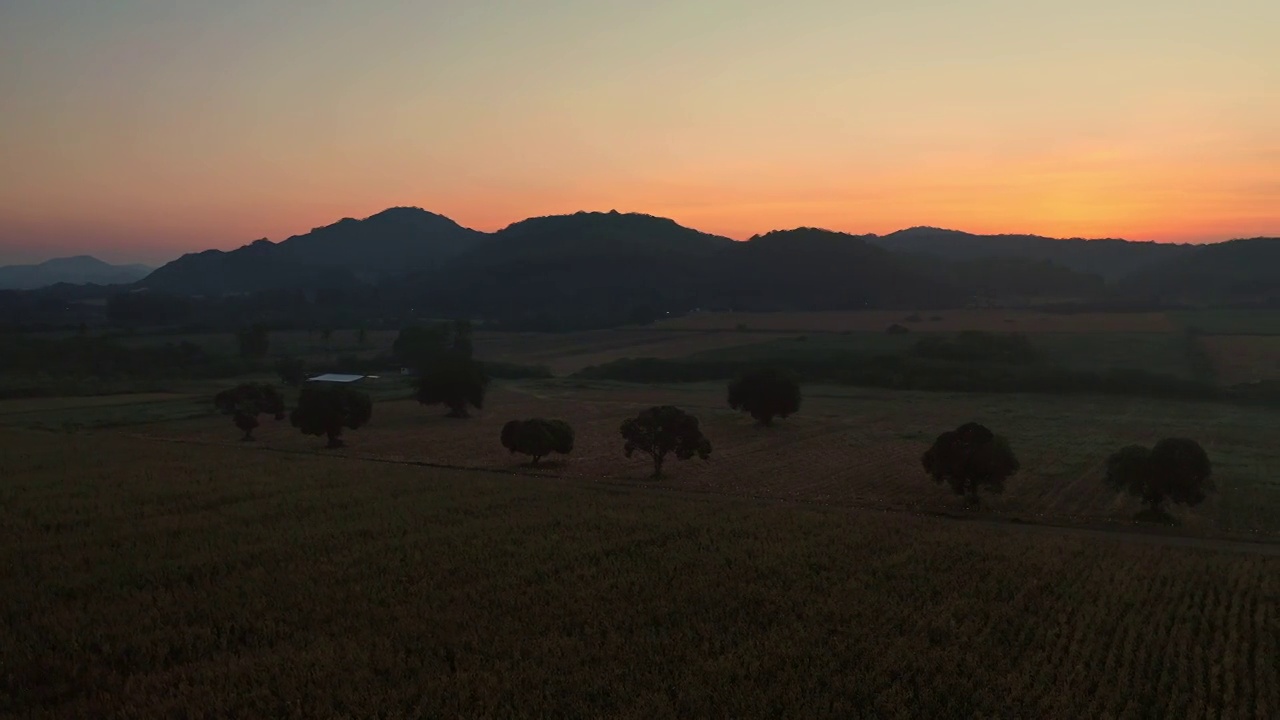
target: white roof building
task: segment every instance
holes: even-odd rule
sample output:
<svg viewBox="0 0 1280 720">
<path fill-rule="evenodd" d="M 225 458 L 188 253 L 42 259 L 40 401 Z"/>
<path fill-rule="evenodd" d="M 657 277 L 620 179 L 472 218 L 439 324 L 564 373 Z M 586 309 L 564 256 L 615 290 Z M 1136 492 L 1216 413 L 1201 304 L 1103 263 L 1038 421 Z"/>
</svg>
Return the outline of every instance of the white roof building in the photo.
<svg viewBox="0 0 1280 720">
<path fill-rule="evenodd" d="M 362 375 L 327 373 L 307 379 L 311 382 L 354 383 L 367 377 Z"/>
</svg>

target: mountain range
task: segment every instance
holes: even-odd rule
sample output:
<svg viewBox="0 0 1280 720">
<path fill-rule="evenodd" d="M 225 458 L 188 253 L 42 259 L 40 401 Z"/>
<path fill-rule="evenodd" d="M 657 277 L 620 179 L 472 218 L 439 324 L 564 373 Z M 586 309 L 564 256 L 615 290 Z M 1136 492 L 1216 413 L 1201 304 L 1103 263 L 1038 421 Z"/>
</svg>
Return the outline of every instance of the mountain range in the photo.
<svg viewBox="0 0 1280 720">
<path fill-rule="evenodd" d="M 152 272 L 128 288 L 159 297 L 183 296 L 201 304 L 221 304 L 227 317 L 239 313 L 296 322 L 303 313 L 314 323 L 318 297 L 329 316 L 348 318 L 399 318 L 402 312 L 480 318 L 515 328 L 543 329 L 611 326 L 696 308 L 753 311 L 838 310 L 869 308 L 940 308 L 980 304 L 1121 307 L 1179 304 L 1280 304 L 1280 239 L 1260 238 L 1201 245 L 1162 244 L 1111 239 L 1056 239 L 1026 235 L 981 235 L 921 226 L 883 235 L 856 235 L 813 228 L 773 231 L 742 242 L 684 227 L 670 219 L 635 213 L 589 212 L 526 219 L 493 233 L 471 230 L 439 214 L 398 206 L 361 220 L 348 218 L 277 243 L 259 240 L 234 250 L 190 253 Z"/>
<path fill-rule="evenodd" d="M 90 256 L 83 255 L 71 257 L 53 259 L 37 264 L 0 266 L 0 290 L 31 290 L 62 283 L 109 285 L 133 283 L 147 276 L 153 269 L 147 266 L 138 264 L 120 265 L 109 264 Z"/>
</svg>

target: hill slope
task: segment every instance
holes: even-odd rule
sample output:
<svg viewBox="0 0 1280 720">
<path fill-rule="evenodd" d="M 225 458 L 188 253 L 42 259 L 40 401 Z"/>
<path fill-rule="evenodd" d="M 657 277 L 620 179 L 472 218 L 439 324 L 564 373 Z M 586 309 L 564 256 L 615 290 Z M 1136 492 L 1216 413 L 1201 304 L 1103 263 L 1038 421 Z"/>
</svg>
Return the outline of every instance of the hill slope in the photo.
<svg viewBox="0 0 1280 720">
<path fill-rule="evenodd" d="M 143 265 L 112 265 L 91 256 L 81 256 L 52 259 L 35 265 L 17 265 L 0 267 L 0 289 L 23 290 L 32 290 L 62 283 L 107 285 L 132 283 L 146 276 L 152 269 Z"/>
<path fill-rule="evenodd" d="M 1197 247 L 1193 252 L 1144 269 L 1124 279 L 1119 289 L 1128 296 L 1162 300 L 1166 302 L 1207 303 L 1234 303 L 1280 305 L 1280 238 L 1251 238 Z"/>
<path fill-rule="evenodd" d="M 1056 239 L 1030 235 L 977 235 L 959 231 L 925 227 L 915 227 L 878 237 L 872 236 L 869 242 L 894 251 L 927 255 L 950 260 L 980 260 L 995 257 L 1009 257 L 1051 262 L 1076 271 L 1100 275 L 1110 281 L 1115 281 L 1133 272 L 1173 258 L 1186 256 L 1194 252 L 1197 246 L 1138 242 L 1116 239 Z"/>
<path fill-rule="evenodd" d="M 448 218 L 416 208 L 393 208 L 363 220 L 347 219 L 274 244 L 263 239 L 229 252 L 214 250 L 185 255 L 153 272 L 138 284 L 142 288 L 192 295 L 223 295 L 265 290 L 348 286 L 364 283 L 374 283 L 389 275 L 438 268 L 444 260 L 459 253 L 483 234 L 463 227 Z"/>
<path fill-rule="evenodd" d="M 669 219 L 639 214 L 581 212 L 570 215 L 540 217 L 518 222 L 474 244 L 469 250 L 446 262 L 439 272 L 417 274 L 399 283 L 403 298 L 447 312 L 471 312 L 518 322 L 560 315 L 615 317 L 634 308 L 696 304 L 705 267 L 719 251 L 734 245 L 732 240 L 683 227 Z"/>
</svg>

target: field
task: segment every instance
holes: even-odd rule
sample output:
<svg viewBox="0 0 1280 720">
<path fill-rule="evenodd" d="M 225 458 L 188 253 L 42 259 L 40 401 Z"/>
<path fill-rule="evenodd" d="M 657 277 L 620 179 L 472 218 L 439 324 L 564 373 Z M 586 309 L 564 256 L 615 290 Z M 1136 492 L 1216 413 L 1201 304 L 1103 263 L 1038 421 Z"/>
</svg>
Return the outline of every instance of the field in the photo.
<svg viewBox="0 0 1280 720">
<path fill-rule="evenodd" d="M 509 455 L 498 442 L 501 425 L 512 418 L 561 417 L 573 423 L 577 436 L 571 460 L 537 469 L 539 474 L 584 480 L 648 484 L 649 464 L 623 458 L 618 428 L 624 419 L 653 404 L 674 404 L 698 415 L 714 447 L 712 460 L 672 464 L 667 483 L 686 490 L 881 509 L 952 513 L 960 511 L 960 501 L 926 479 L 918 461 L 936 434 L 974 418 L 1007 435 L 1025 468 L 1002 495 L 987 498 L 985 513 L 1005 519 L 1107 526 L 1128 525 L 1140 506 L 1103 488 L 1103 463 L 1110 453 L 1129 443 L 1151 444 L 1165 436 L 1197 437 L 1214 459 L 1218 493 L 1193 511 L 1176 510 L 1181 534 L 1280 539 L 1280 450 L 1272 440 L 1280 431 L 1280 416 L 1273 410 L 1204 403 L 1128 399 L 900 392 L 832 387 L 808 387 L 802 412 L 766 431 L 726 407 L 722 384 L 687 384 L 662 387 L 552 380 L 499 384 L 490 392 L 484 410 L 465 422 L 444 417 L 442 408 L 426 408 L 410 400 L 378 402 L 371 426 L 350 434 L 345 454 L 357 457 L 491 471 L 521 471 L 522 457 Z M 238 434 L 227 418 L 214 416 L 116 429 L 131 436 L 229 446 L 239 446 Z M 284 424 L 267 421 L 257 433 L 259 446 L 294 453 L 314 453 L 323 443 Z"/>
<path fill-rule="evenodd" d="M 228 380 L 167 381 L 153 393 L 0 400 L 0 550 L 10 561 L 0 565 L 0 717 L 820 717 L 1272 717 L 1280 707 L 1280 408 L 1254 405 L 1086 395 L 953 393 L 806 385 L 801 411 L 765 430 L 726 406 L 725 382 L 639 385 L 564 377 L 582 368 L 629 356 L 758 361 L 907 352 L 921 336 L 964 329 L 1021 330 L 1053 361 L 1077 369 L 1133 367 L 1188 377 L 1185 318 L 1155 314 L 1098 317 L 966 310 L 916 322 L 877 313 L 690 316 L 669 323 L 735 321 L 726 328 L 656 327 L 561 334 L 476 332 L 476 355 L 484 360 L 549 366 L 560 378 L 493 382 L 482 409 L 463 421 L 416 403 L 398 373 L 362 382 L 375 401 L 372 421 L 338 450 L 267 417 L 249 444 L 209 400 Z M 1135 522 L 1139 503 L 1103 487 L 1104 460 L 1117 448 L 1173 436 L 1196 438 L 1213 459 L 1216 492 L 1196 508 L 1173 507 L 1173 526 Z M 919 457 L 936 435 L 973 419 L 1008 437 L 1023 469 L 974 510 L 924 475 Z M 668 461 L 665 479 L 650 480 L 651 463 L 623 457 L 619 425 L 638 410 L 670 403 L 696 414 L 714 448 L 709 461 Z M 498 443 L 503 422 L 533 417 L 563 417 L 577 430 L 574 453 L 530 468 Z M 1274 335 L 1202 335 L 1222 385 L 1275 371 Z M 339 354 L 386 352 L 395 334 L 373 331 L 362 348 L 343 330 L 325 347 L 306 333 L 273 334 L 273 352 L 305 354 L 320 365 Z M 232 342 L 231 336 L 138 336 L 130 342 Z M 911 325 L 907 336 L 882 332 L 893 321 Z"/>
<path fill-rule="evenodd" d="M 1274 717 L 1280 710 L 1280 558 L 1239 547 L 1205 550 L 1034 526 L 957 521 L 834 507 L 690 494 L 667 489 L 377 463 L 355 459 L 149 441 L 107 433 L 60 434 L 3 429 L 0 461 L 5 590 L 0 655 L 0 713 L 13 717 L 481 717 L 522 715 L 568 717 Z"/>
<path fill-rule="evenodd" d="M 1265 336 L 1247 335 L 1235 336 L 1204 336 L 1203 341 L 1210 356 L 1213 360 L 1220 382 L 1230 385 L 1280 379 L 1280 335 Z"/>
</svg>

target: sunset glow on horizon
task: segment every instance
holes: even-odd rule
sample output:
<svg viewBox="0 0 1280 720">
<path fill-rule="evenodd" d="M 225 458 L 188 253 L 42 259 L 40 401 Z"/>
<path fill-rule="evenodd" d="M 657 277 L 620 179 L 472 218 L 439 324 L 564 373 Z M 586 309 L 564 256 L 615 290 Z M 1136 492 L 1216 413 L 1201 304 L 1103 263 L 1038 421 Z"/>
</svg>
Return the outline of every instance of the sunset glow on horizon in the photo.
<svg viewBox="0 0 1280 720">
<path fill-rule="evenodd" d="M 340 2 L 220 0 L 9 0 L 0 10 L 0 265 L 84 252 L 111 261 L 160 262 L 207 248 L 231 249 L 265 236 L 275 241 L 347 217 L 367 217 L 391 206 L 418 206 L 479 230 L 493 231 L 527 217 L 589 210 L 649 213 L 734 239 L 801 225 L 876 234 L 924 224 L 973 232 L 1191 242 L 1280 234 L 1280 1 L 1224 0 L 1211 5 L 1183 0 L 937 1 L 571 0 L 525 3 L 473 0 Z"/>
</svg>

